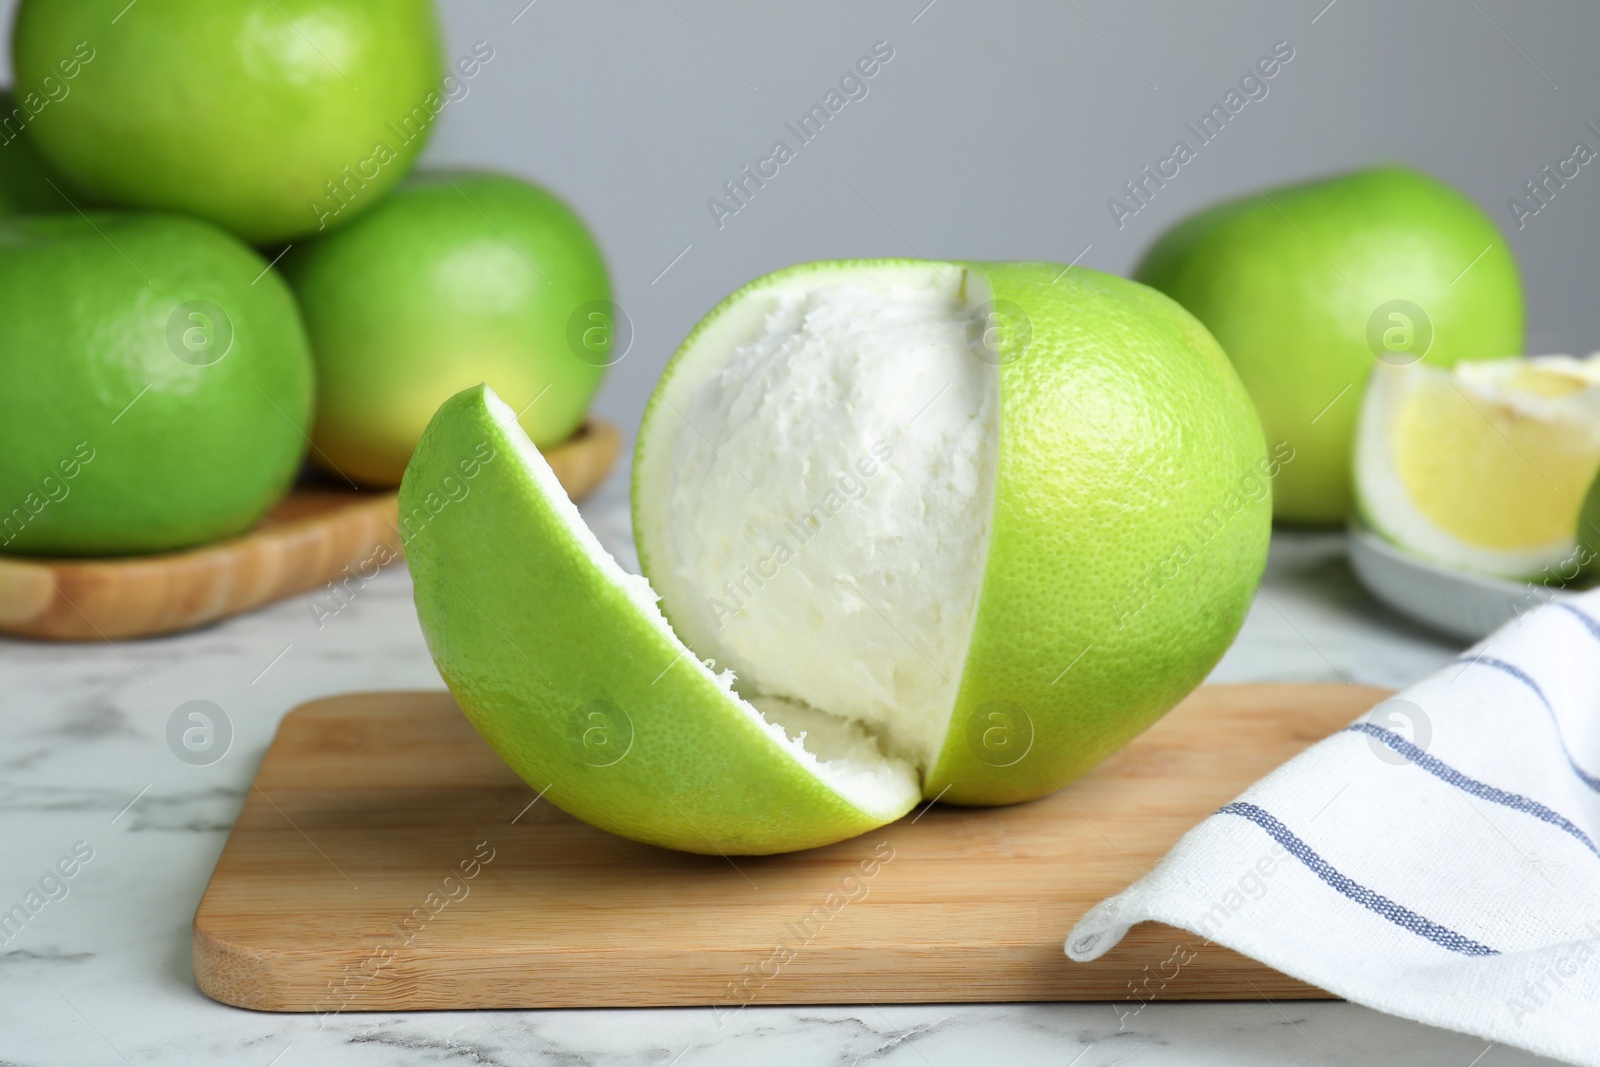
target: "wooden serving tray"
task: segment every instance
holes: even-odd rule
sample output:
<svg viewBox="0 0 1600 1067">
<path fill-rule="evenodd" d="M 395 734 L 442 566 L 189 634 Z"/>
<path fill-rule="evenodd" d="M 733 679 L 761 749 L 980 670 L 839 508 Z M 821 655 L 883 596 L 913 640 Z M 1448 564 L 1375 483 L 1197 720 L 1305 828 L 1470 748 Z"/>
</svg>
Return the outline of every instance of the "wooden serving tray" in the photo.
<svg viewBox="0 0 1600 1067">
<path fill-rule="evenodd" d="M 1163 999 L 1312 998 L 1327 994 L 1189 933 L 1153 923 L 1137 927 L 1108 956 L 1084 965 L 1063 955 L 1064 936 L 1087 909 L 1148 871 L 1182 833 L 1281 762 L 1341 727 L 1387 695 L 1384 690 L 1321 683 L 1204 686 L 1149 731 L 1080 781 L 1045 799 L 1002 809 L 927 808 L 878 831 L 822 849 L 773 857 L 704 857 L 638 844 L 589 827 L 542 800 L 492 753 L 445 692 L 373 693 L 334 697 L 302 706 L 285 717 L 200 902 L 193 925 L 194 970 L 200 990 L 218 1001 L 260 1010 L 309 1012 L 694 1005 L 725 1014 L 750 1004 L 1107 1000 L 1137 1006 L 1151 996 L 1140 983 L 1182 951 L 1181 975 L 1160 994 Z"/>
<path fill-rule="evenodd" d="M 340 579 L 347 567 L 365 572 L 401 557 L 395 491 L 366 492 L 322 486 L 298 486 L 251 531 L 231 539 L 178 552 L 122 558 L 50 558 L 0 556 L 0 634 L 56 640 L 94 640 L 152 636 L 201 626 Z M 574 501 L 597 489 L 613 465 L 621 446 L 621 433 L 611 424 L 591 420 L 570 440 L 544 454 Z"/>
</svg>

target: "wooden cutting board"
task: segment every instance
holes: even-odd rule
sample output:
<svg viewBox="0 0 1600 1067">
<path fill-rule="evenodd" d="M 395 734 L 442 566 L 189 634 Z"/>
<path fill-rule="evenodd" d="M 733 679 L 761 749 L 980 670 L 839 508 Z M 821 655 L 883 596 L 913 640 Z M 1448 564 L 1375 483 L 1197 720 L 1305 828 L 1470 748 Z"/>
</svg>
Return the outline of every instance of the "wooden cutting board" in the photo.
<svg viewBox="0 0 1600 1067">
<path fill-rule="evenodd" d="M 315 486 L 298 486 L 253 529 L 235 538 L 179 552 L 108 559 L 54 559 L 0 555 L 0 634 L 56 640 L 93 640 L 153 636 L 197 627 L 345 578 L 347 568 L 368 577 L 378 567 L 401 557 L 395 494 Z M 610 424 L 591 420 L 572 439 L 544 453 L 558 477 L 575 501 L 597 488 L 614 463 L 621 446 L 620 432 Z"/>
<path fill-rule="evenodd" d="M 491 752 L 445 693 L 370 693 L 335 697 L 302 706 L 285 717 L 199 904 L 193 927 L 194 972 L 201 990 L 218 1001 L 260 1010 L 315 1011 L 692 1005 L 724 1014 L 750 1004 L 1108 1000 L 1135 1011 L 1144 1000 L 1327 996 L 1320 991 L 1188 933 L 1156 924 L 1139 925 L 1114 951 L 1092 964 L 1072 963 L 1061 950 L 1067 931 L 1088 908 L 1147 872 L 1182 833 L 1278 764 L 1344 725 L 1388 694 L 1373 688 L 1319 684 L 1205 686 L 1131 745 L 1058 795 L 1000 810 L 930 807 L 878 831 L 827 848 L 775 857 L 703 857 L 637 844 L 589 827 L 542 800 Z"/>
</svg>

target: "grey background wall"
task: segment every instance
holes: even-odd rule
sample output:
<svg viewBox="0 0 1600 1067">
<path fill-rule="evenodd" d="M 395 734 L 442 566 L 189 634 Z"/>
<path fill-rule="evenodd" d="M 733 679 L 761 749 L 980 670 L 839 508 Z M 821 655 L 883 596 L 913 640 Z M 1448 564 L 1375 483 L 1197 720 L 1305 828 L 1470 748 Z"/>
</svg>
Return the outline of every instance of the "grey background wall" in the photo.
<svg viewBox="0 0 1600 1067">
<path fill-rule="evenodd" d="M 1600 350 L 1595 245 L 1600 233 L 1600 160 L 1590 164 L 1520 229 L 1506 202 L 1581 140 L 1600 151 L 1600 7 L 1589 0 L 1343 0 L 1139 2 L 1112 0 L 812 0 L 782 4 L 703 0 L 440 0 L 452 58 L 488 41 L 495 57 L 444 112 L 426 162 L 505 169 L 541 181 L 573 203 L 598 234 L 636 334 L 630 353 L 610 372 L 598 408 L 631 428 L 668 356 L 695 321 L 727 292 L 760 273 L 805 259 L 892 255 L 1053 260 L 1124 273 L 1165 225 L 1203 204 L 1258 187 L 1382 161 L 1405 161 L 1451 181 L 1483 205 L 1510 235 L 1526 278 L 1532 351 Z M 1190 163 L 1119 227 L 1106 202 L 1155 162 L 1256 63 L 1285 40 L 1294 56 Z M 787 129 L 881 40 L 894 56 L 811 142 L 803 145 Z M 706 204 L 745 166 L 768 156 L 779 138 L 797 151 L 735 215 L 716 220 Z M 7 22 L 15 0 L 0 0 Z"/>
</svg>

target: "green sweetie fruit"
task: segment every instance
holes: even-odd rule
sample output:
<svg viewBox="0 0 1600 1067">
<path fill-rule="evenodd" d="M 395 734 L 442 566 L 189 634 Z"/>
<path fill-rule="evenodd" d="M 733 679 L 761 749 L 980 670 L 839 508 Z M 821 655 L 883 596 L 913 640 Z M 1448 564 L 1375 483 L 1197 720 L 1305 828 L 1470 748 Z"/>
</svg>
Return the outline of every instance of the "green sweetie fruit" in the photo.
<svg viewBox="0 0 1600 1067">
<path fill-rule="evenodd" d="M 0 552 L 54 555 L 118 555 L 178 549 L 231 535 L 250 527 L 285 491 L 302 461 L 311 406 L 312 372 L 304 333 L 289 289 L 256 252 L 210 224 L 177 215 L 64 213 L 0 219 Z"/>
<path fill-rule="evenodd" d="M 1519 355 L 1523 352 L 1523 301 L 1516 266 L 1506 240 L 1482 210 L 1452 187 L 1410 169 L 1386 167 L 1255 193 L 1193 215 L 1164 234 L 1144 256 L 1134 276 L 1175 298 L 1210 329 L 1232 360 L 1257 406 L 1269 442 L 1286 442 L 1295 455 L 1276 482 L 1273 511 L 1281 521 L 1305 524 L 1341 524 L 1353 509 L 1351 467 L 1356 423 L 1368 378 L 1377 359 L 1402 364 L 1420 361 L 1447 368 L 1456 362 Z"/>
<path fill-rule="evenodd" d="M 371 212 L 343 230 L 288 254 L 283 265 L 304 311 L 318 370 L 318 405 L 314 434 L 316 462 L 366 485 L 397 485 L 430 417 L 445 400 L 466 386 L 485 381 L 521 413 L 521 425 L 541 448 L 560 444 L 580 426 L 607 365 L 626 354 L 601 252 L 579 218 L 553 195 L 525 181 L 500 175 L 451 172 L 416 176 Z"/>
<path fill-rule="evenodd" d="M 1053 265 L 882 260 L 806 264 L 763 277 L 731 295 L 692 331 L 665 372 L 642 422 L 635 459 L 634 528 L 647 579 L 625 574 L 585 526 L 507 406 L 481 385 L 450 398 L 429 425 L 401 484 L 400 511 L 421 625 L 440 671 L 469 718 L 518 773 L 573 815 L 630 838 L 694 852 L 769 853 L 827 844 L 896 819 L 924 798 L 997 805 L 1046 794 L 1087 770 L 1157 719 L 1203 678 L 1237 633 L 1266 558 L 1273 463 L 1247 395 L 1217 344 L 1197 321 L 1161 294 L 1119 278 Z"/>
<path fill-rule="evenodd" d="M 443 105 L 441 43 L 430 0 L 71 0 L 22 0 L 12 37 L 18 96 L 41 103 L 29 129 L 42 155 L 84 191 L 108 203 L 197 214 L 259 245 L 342 225 L 375 202 L 409 171 Z"/>
</svg>

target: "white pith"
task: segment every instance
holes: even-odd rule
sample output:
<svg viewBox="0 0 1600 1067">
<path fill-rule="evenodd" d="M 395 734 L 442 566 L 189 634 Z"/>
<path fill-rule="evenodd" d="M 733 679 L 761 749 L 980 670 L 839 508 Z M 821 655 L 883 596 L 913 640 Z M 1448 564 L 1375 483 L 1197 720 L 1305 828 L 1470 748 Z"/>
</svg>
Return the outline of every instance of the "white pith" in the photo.
<svg viewBox="0 0 1600 1067">
<path fill-rule="evenodd" d="M 792 734 L 872 737 L 887 756 L 925 773 L 935 764 L 948 732 L 977 611 L 992 516 L 999 415 L 997 368 L 971 348 L 974 312 L 989 296 L 980 276 L 951 264 L 861 264 L 796 271 L 740 293 L 691 336 L 661 384 L 643 429 L 635 486 L 640 554 L 679 635 L 698 653 L 735 672 L 737 689 Z"/>
<path fill-rule="evenodd" d="M 692 671 L 713 682 L 732 704 L 763 730 L 779 752 L 800 763 L 845 800 L 871 815 L 886 820 L 900 816 L 918 801 L 922 791 L 916 771 L 905 761 L 886 756 L 878 742 L 857 725 L 836 720 L 813 725 L 805 709 L 790 709 L 774 701 L 767 715 L 735 692 L 733 672 L 711 668 L 681 641 L 659 608 L 657 594 L 645 578 L 627 572 L 599 542 L 543 457 L 519 425 L 514 411 L 486 388 L 487 409 L 521 464 L 533 479 L 541 495 L 563 521 L 577 545 L 605 581 L 622 591 L 645 619 L 681 654 L 668 669 Z M 786 730 L 779 717 L 795 722 Z"/>
<path fill-rule="evenodd" d="M 1416 390 L 1429 383 L 1450 380 L 1477 405 L 1507 410 L 1519 418 L 1569 426 L 1574 434 L 1591 436 L 1600 448 L 1600 358 L 1577 359 L 1563 355 L 1466 362 L 1446 370 L 1420 363 L 1402 366 L 1377 363 L 1366 394 L 1358 426 L 1354 459 L 1357 502 L 1367 523 L 1404 548 L 1446 564 L 1492 576 L 1519 578 L 1536 576 L 1569 560 L 1576 548 L 1576 533 L 1542 545 L 1503 550 L 1469 544 L 1439 527 L 1413 503 L 1396 466 L 1391 434 L 1404 406 Z M 1583 390 L 1555 398 L 1519 389 L 1515 378 L 1529 366 L 1570 379 Z M 1485 432 L 1492 432 L 1492 424 L 1485 423 Z"/>
</svg>

